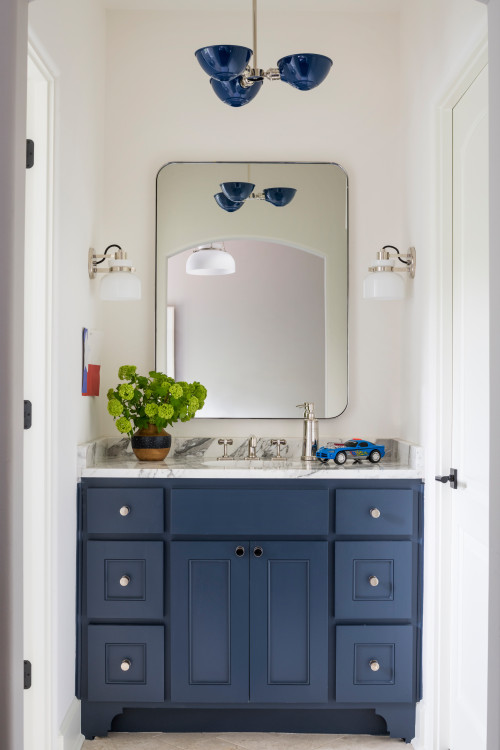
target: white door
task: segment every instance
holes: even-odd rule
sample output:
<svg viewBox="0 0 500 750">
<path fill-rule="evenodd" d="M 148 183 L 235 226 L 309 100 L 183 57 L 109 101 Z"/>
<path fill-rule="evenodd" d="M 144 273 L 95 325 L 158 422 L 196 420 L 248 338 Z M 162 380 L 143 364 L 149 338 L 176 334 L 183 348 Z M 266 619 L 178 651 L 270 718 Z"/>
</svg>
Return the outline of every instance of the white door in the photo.
<svg viewBox="0 0 500 750">
<path fill-rule="evenodd" d="M 450 715 L 450 750 L 483 750 L 486 746 L 488 634 L 489 396 L 488 301 L 488 73 L 485 67 L 453 109 L 453 353 L 452 466 L 458 470 L 458 490 L 448 489 L 452 509 L 451 524 Z"/>
<path fill-rule="evenodd" d="M 24 434 L 24 529 L 23 533 L 24 575 L 24 657 L 32 663 L 33 672 L 32 687 L 24 693 L 24 750 L 47 750 L 54 747 L 51 737 L 52 714 L 51 709 L 53 663 L 51 659 L 51 564 L 50 464 L 51 460 L 50 385 L 51 301 L 51 229 L 53 94 L 52 79 L 35 53 L 30 48 L 28 60 L 27 115 L 27 137 L 35 141 L 35 164 L 26 174 L 25 273 L 24 316 L 24 396 L 33 403 L 33 425 Z"/>
</svg>

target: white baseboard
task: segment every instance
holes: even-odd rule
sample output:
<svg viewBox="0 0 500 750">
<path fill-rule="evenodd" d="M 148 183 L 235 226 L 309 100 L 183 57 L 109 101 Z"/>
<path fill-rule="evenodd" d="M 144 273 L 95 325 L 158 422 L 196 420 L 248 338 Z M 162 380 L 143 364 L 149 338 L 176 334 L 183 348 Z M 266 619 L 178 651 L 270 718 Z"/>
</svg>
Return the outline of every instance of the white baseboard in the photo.
<svg viewBox="0 0 500 750">
<path fill-rule="evenodd" d="M 80 702 L 77 698 L 73 698 L 59 730 L 58 746 L 58 750 L 80 750 L 84 741 L 84 736 L 80 733 L 81 723 L 81 713 Z"/>
</svg>

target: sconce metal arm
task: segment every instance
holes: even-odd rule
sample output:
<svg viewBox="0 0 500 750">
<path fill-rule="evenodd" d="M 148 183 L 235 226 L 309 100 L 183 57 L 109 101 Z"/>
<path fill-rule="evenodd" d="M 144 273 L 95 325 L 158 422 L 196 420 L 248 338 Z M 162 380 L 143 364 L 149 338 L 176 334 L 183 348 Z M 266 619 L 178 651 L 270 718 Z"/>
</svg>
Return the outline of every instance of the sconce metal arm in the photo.
<svg viewBox="0 0 500 750">
<path fill-rule="evenodd" d="M 122 250 L 121 246 L 115 244 L 111 244 L 106 247 L 103 254 L 95 254 L 93 248 L 89 248 L 88 259 L 88 268 L 89 278 L 93 279 L 97 273 L 105 273 L 121 271 L 126 272 L 135 272 L 136 269 L 128 265 L 124 266 L 118 266 L 116 265 L 110 268 L 96 268 L 96 266 L 104 262 L 106 259 L 111 260 L 111 259 L 118 260 L 126 259 L 126 252 Z M 117 251 L 108 255 L 108 250 L 111 248 L 118 248 Z"/>
<path fill-rule="evenodd" d="M 399 250 L 395 246 L 389 245 L 385 245 L 377 254 L 377 258 L 380 260 L 388 260 L 391 258 L 396 258 L 406 266 L 403 268 L 397 268 L 392 265 L 371 266 L 368 271 L 383 272 L 403 272 L 408 271 L 411 279 L 415 278 L 416 262 L 416 252 L 414 247 L 410 247 L 408 253 L 402 256 Z M 396 250 L 397 255 L 388 253 L 388 248 Z"/>
</svg>

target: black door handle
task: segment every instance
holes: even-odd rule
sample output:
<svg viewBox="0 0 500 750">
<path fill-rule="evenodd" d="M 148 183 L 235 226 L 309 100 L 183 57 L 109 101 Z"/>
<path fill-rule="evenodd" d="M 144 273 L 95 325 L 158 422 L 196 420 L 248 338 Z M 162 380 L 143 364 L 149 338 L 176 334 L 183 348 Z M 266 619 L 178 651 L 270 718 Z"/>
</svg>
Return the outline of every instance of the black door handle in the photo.
<svg viewBox="0 0 500 750">
<path fill-rule="evenodd" d="M 453 468 L 450 468 L 450 473 L 446 476 L 435 476 L 435 480 L 440 482 L 445 483 L 449 482 L 452 489 L 457 489 L 458 485 L 457 470 Z"/>
</svg>

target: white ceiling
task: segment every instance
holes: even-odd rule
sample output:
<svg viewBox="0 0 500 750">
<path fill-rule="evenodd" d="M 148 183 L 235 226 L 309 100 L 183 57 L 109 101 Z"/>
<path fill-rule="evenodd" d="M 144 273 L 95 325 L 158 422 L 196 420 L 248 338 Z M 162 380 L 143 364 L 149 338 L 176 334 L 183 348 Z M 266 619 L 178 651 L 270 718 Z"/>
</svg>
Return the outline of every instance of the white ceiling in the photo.
<svg viewBox="0 0 500 750">
<path fill-rule="evenodd" d="M 398 11 L 401 6 L 401 0 L 308 0 L 307 4 L 302 0 L 259 0 L 258 5 L 258 12 L 269 10 L 277 10 L 319 12 L 329 11 L 336 12 L 391 12 Z M 112 9 L 155 10 L 212 11 L 216 12 L 227 11 L 251 11 L 251 0 L 104 0 L 105 7 Z"/>
</svg>

